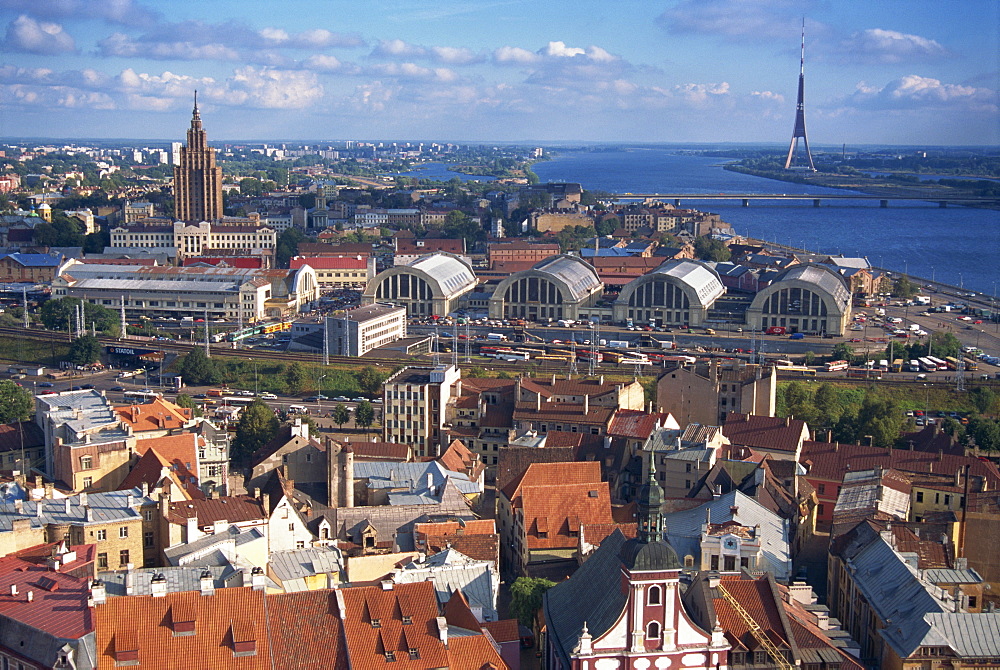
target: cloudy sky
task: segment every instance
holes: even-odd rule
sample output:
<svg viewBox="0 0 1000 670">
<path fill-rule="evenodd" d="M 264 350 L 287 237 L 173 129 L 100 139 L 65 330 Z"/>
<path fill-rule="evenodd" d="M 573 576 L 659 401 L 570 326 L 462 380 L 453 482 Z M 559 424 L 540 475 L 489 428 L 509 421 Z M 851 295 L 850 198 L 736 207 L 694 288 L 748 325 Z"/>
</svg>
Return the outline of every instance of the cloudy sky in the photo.
<svg viewBox="0 0 1000 670">
<path fill-rule="evenodd" d="M 363 140 L 679 142 L 788 142 L 793 124 L 799 61 L 800 22 L 806 22 L 806 121 L 812 144 L 999 144 L 1000 4 L 993 0 L 371 0 L 365 2 L 329 0 L 0 0 L 0 137 L 183 139 L 196 90 L 210 140 Z"/>
</svg>

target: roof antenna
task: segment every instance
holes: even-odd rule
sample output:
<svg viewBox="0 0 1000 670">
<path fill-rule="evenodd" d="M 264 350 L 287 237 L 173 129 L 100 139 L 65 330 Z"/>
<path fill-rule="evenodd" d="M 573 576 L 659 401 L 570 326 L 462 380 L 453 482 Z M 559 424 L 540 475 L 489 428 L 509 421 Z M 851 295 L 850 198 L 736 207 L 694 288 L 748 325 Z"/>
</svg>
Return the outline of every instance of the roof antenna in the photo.
<svg viewBox="0 0 1000 670">
<path fill-rule="evenodd" d="M 198 114 L 197 92 L 197 90 L 196 89 L 194 92 L 194 114 Z"/>
</svg>

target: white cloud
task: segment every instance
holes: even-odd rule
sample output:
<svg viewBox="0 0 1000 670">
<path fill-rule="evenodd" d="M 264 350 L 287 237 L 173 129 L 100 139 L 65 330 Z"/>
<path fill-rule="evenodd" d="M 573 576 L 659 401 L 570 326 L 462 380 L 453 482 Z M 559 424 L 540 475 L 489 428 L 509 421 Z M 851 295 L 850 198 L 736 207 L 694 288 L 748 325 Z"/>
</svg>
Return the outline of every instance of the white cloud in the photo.
<svg viewBox="0 0 1000 670">
<path fill-rule="evenodd" d="M 921 109 L 925 108 L 966 109 L 977 109 L 981 110 L 996 109 L 997 92 L 988 89 L 954 84 L 946 84 L 937 79 L 913 75 L 908 75 L 892 81 L 881 88 L 874 87 L 862 82 L 858 84 L 854 93 L 845 100 L 845 106 L 872 109 Z"/>
<path fill-rule="evenodd" d="M 139 5 L 133 0 L 0 0 L 0 9 L 22 12 L 48 20 L 55 18 L 66 19 L 89 19 L 98 18 L 110 23 L 134 26 L 143 26 L 153 24 L 158 17 L 157 13 Z"/>
<path fill-rule="evenodd" d="M 365 43 L 358 35 L 337 33 L 324 29 L 311 29 L 298 33 L 289 33 L 283 29 L 271 27 L 267 27 L 259 31 L 259 36 L 265 40 L 269 46 L 281 48 L 316 49 L 335 47 L 356 47 L 361 46 Z"/>
<path fill-rule="evenodd" d="M 721 83 L 712 83 L 706 84 L 690 83 L 674 86 L 672 90 L 674 94 L 678 96 L 687 102 L 700 105 L 706 103 L 715 96 L 724 96 L 729 94 L 729 84 L 725 82 Z"/>
<path fill-rule="evenodd" d="M 540 54 L 551 57 L 564 58 L 572 57 L 586 54 L 586 50 L 578 47 L 568 47 L 563 41 L 551 41 L 547 46 L 540 50 Z"/>
<path fill-rule="evenodd" d="M 76 50 L 74 39 L 63 28 L 60 24 L 51 22 L 39 22 L 26 15 L 21 15 L 8 24 L 5 37 L 2 46 L 2 50 L 46 55 L 72 52 Z"/>
<path fill-rule="evenodd" d="M 770 91 L 752 91 L 750 95 L 760 100 L 773 102 L 783 104 L 785 100 L 784 95 Z"/>
<path fill-rule="evenodd" d="M 934 61 L 949 57 L 951 53 L 943 46 L 934 40 L 890 30 L 878 29 L 868 29 L 851 35 L 840 44 L 844 60 L 874 64 L 889 64 L 905 62 L 909 63 Z"/>
<path fill-rule="evenodd" d="M 99 51 L 101 55 L 110 57 L 141 58 L 157 60 L 210 60 L 233 61 L 240 59 L 240 54 L 235 50 L 218 43 L 200 44 L 188 41 L 173 41 L 149 42 L 134 39 L 122 33 L 115 33 L 99 43 Z"/>
<path fill-rule="evenodd" d="M 454 71 L 446 68 L 428 68 L 409 62 L 402 63 L 388 63 L 376 64 L 370 67 L 369 71 L 378 76 L 386 76 L 412 80 L 434 80 L 440 82 L 453 82 L 458 78 Z"/>
<path fill-rule="evenodd" d="M 236 69 L 233 77 L 227 80 L 229 91 L 227 98 L 255 107 L 270 109 L 299 109 L 308 107 L 322 98 L 324 91 L 314 73 L 302 71 L 279 70 L 271 68 L 255 68 L 251 65 Z"/>
<path fill-rule="evenodd" d="M 535 53 L 520 47 L 504 46 L 497 49 L 493 52 L 493 58 L 495 62 L 503 64 L 515 64 L 519 65 L 535 63 L 541 60 L 541 57 Z"/>
<path fill-rule="evenodd" d="M 733 39 L 759 41 L 763 38 L 788 38 L 791 27 L 799 24 L 804 9 L 801 0 L 684 0 L 666 11 L 658 17 L 657 22 L 668 32 L 702 34 Z"/>
<path fill-rule="evenodd" d="M 425 59 L 444 64 L 455 65 L 463 65 L 483 61 L 482 57 L 471 50 L 463 47 L 434 46 L 430 47 L 409 43 L 399 39 L 392 39 L 379 42 L 371 52 L 371 56 L 379 58 L 400 59 Z"/>
<path fill-rule="evenodd" d="M 331 55 L 316 54 L 305 59 L 301 64 L 304 69 L 322 72 L 334 72 L 343 69 L 343 63 L 338 59 Z"/>
</svg>

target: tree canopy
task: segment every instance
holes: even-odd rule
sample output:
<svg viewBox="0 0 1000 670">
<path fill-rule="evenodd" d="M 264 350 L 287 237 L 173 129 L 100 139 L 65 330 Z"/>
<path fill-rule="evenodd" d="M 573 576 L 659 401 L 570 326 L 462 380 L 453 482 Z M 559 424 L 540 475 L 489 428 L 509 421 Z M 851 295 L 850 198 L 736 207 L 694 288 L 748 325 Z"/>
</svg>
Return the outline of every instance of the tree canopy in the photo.
<svg viewBox="0 0 1000 670">
<path fill-rule="evenodd" d="M 355 416 L 355 423 L 357 426 L 366 430 L 374 423 L 375 413 L 372 404 L 367 401 L 364 401 L 357 404 L 354 414 Z"/>
<path fill-rule="evenodd" d="M 101 345 L 99 340 L 93 335 L 85 335 L 73 340 L 70 346 L 67 359 L 75 365 L 84 366 L 99 362 L 101 353 Z"/>
<path fill-rule="evenodd" d="M 342 429 L 344 424 L 348 423 L 350 420 L 350 411 L 344 404 L 337 404 L 332 411 L 332 420 Z"/>
<path fill-rule="evenodd" d="M 120 316 L 116 311 L 103 306 L 81 301 L 79 298 L 66 297 L 47 301 L 41 306 L 40 315 L 43 325 L 50 330 L 60 330 L 64 331 L 69 327 L 76 327 L 76 307 L 82 303 L 84 307 L 83 327 L 88 331 L 92 326 L 101 332 L 114 337 L 120 335 Z"/>
<path fill-rule="evenodd" d="M 30 392 L 9 380 L 1 380 L 0 385 L 0 424 L 4 424 L 27 420 L 32 414 L 34 407 L 34 402 Z"/>
<path fill-rule="evenodd" d="M 694 244 L 695 252 L 698 258 L 706 261 L 723 262 L 729 261 L 731 257 L 731 253 L 728 247 L 721 240 L 713 239 L 703 236 L 696 239 Z"/>
<path fill-rule="evenodd" d="M 383 382 L 383 377 L 374 366 L 364 366 L 357 374 L 357 378 L 360 388 L 365 392 L 374 394 L 381 391 Z"/>
<path fill-rule="evenodd" d="M 280 425 L 278 419 L 272 410 L 261 399 L 256 399 L 242 410 L 236 430 L 231 456 L 231 460 L 238 463 L 245 463 L 255 451 L 269 442 L 277 433 Z"/>
<path fill-rule="evenodd" d="M 219 383 L 221 375 L 217 361 L 208 357 L 202 347 L 197 347 L 181 359 L 178 369 L 185 383 L 196 385 Z"/>
<path fill-rule="evenodd" d="M 544 594 L 547 590 L 556 585 L 553 581 L 541 578 L 518 577 L 511 586 L 511 598 L 510 611 L 518 620 L 521 624 L 530 627 L 534 624 L 534 620 L 537 612 L 541 607 Z"/>
</svg>

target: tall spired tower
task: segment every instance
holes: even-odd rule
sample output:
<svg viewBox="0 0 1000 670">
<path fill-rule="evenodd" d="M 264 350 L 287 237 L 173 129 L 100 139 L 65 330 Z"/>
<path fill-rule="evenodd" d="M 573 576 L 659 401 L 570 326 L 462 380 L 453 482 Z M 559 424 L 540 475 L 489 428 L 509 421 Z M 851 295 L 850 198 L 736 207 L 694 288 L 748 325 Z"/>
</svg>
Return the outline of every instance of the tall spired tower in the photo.
<svg viewBox="0 0 1000 670">
<path fill-rule="evenodd" d="M 812 171 L 816 170 L 813 162 L 806 132 L 804 113 L 804 20 L 803 18 L 800 61 L 800 73 L 798 85 L 798 89 L 795 124 L 784 169 L 790 169 L 799 138 L 803 140 L 809 167 Z"/>
<path fill-rule="evenodd" d="M 175 217 L 179 220 L 194 223 L 219 220 L 223 215 L 222 186 L 222 168 L 216 165 L 215 150 L 208 146 L 197 104 L 197 94 L 195 90 L 193 114 L 190 127 L 187 132 L 187 146 L 180 148 L 179 162 L 174 168 Z"/>
</svg>

